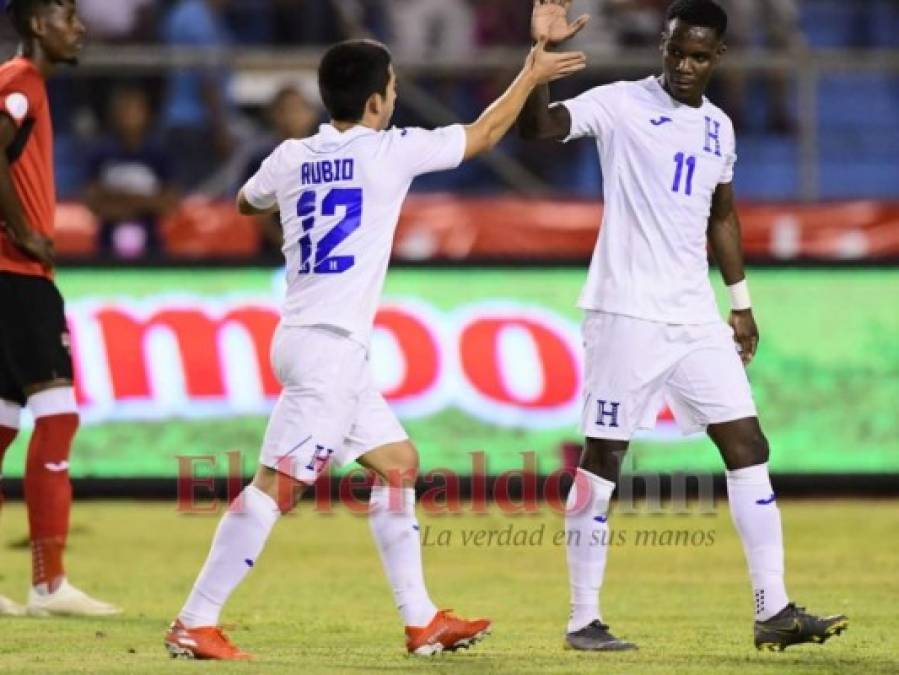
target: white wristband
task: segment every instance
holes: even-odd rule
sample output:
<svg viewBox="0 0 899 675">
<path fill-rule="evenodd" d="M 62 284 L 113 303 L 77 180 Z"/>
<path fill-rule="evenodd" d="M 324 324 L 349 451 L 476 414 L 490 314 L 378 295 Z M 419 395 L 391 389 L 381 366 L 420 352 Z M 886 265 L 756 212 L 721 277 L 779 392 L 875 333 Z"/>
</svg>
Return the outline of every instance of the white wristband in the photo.
<svg viewBox="0 0 899 675">
<path fill-rule="evenodd" d="M 737 283 L 727 287 L 730 298 L 731 308 L 736 311 L 746 310 L 751 308 L 751 300 L 747 280 L 745 279 Z"/>
</svg>

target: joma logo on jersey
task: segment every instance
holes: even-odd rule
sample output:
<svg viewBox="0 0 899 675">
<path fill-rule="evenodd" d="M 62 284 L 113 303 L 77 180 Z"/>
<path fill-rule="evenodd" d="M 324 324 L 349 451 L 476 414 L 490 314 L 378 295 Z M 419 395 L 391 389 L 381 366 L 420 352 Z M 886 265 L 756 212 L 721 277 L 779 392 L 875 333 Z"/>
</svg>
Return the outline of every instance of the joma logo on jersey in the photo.
<svg viewBox="0 0 899 675">
<path fill-rule="evenodd" d="M 715 155 L 721 157 L 720 129 L 721 123 L 707 116 L 705 118 L 705 125 L 706 129 L 705 138 L 704 151 Z"/>
<path fill-rule="evenodd" d="M 606 426 L 615 428 L 619 427 L 618 420 L 618 414 L 620 403 L 613 401 L 597 400 L 597 419 L 596 424 L 599 426 Z M 605 423 L 608 419 L 608 424 Z"/>
</svg>

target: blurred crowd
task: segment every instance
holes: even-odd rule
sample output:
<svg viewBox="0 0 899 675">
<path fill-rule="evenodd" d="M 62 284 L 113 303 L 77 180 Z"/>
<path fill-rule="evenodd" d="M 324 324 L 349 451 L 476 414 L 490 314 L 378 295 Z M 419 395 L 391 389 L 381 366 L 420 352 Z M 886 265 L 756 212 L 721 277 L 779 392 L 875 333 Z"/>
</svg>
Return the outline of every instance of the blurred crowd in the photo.
<svg viewBox="0 0 899 675">
<path fill-rule="evenodd" d="M 312 78 L 296 79 L 274 86 L 259 100 L 248 102 L 234 97 L 234 74 L 224 66 L 185 69 L 145 79 L 59 78 L 50 83 L 60 158 L 59 189 L 62 197 L 85 199 L 102 222 L 101 245 L 110 256 L 134 257 L 158 251 L 157 222 L 183 195 L 197 190 L 222 197 L 234 192 L 281 139 L 311 135 L 323 119 Z M 500 46 L 528 48 L 530 0 L 206 0 L 79 0 L 78 7 L 95 45 L 152 44 L 197 47 L 320 47 L 346 38 L 369 35 L 385 41 L 402 61 L 417 62 L 435 55 L 448 58 L 468 56 L 479 48 Z M 573 16 L 589 12 L 594 18 L 575 43 L 611 54 L 619 48 L 656 49 L 668 0 L 574 0 Z M 729 43 L 736 49 L 764 48 L 790 50 L 802 45 L 797 0 L 721 0 L 731 16 Z M 559 150 L 548 164 L 546 153 L 511 138 L 503 148 L 557 189 L 591 197 L 600 186 L 594 162 L 581 147 Z M 748 87 L 764 88 L 766 112 L 760 126 L 766 133 L 787 134 L 795 130 L 787 76 L 773 73 L 759 83 L 749 83 L 742 77 L 730 76 L 720 81 L 715 95 L 741 128 L 744 124 Z M 456 117 L 471 120 L 496 94 L 509 78 L 500 74 L 487 79 L 420 78 L 415 85 L 451 107 Z M 482 190 L 502 188 L 502 184 L 484 163 L 474 163 L 468 170 L 424 180 L 424 189 Z M 435 124 L 402 104 L 395 120 L 398 125 Z M 558 87 L 558 96 L 574 94 L 595 83 L 582 81 Z M 278 227 L 267 227 L 266 248 L 277 248 Z"/>
</svg>

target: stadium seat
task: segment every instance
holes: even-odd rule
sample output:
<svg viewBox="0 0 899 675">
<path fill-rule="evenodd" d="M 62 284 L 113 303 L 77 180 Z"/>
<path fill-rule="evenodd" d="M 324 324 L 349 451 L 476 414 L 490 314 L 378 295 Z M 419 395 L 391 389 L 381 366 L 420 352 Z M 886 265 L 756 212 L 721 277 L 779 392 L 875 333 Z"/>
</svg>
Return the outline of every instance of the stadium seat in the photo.
<svg viewBox="0 0 899 675">
<path fill-rule="evenodd" d="M 799 192 L 798 149 L 795 139 L 778 136 L 747 134 L 738 139 L 738 159 L 735 185 L 740 198 L 759 200 L 788 200 L 794 198 Z"/>
<path fill-rule="evenodd" d="M 69 258 L 88 257 L 95 255 L 97 251 L 97 237 L 99 225 L 93 213 L 84 205 L 72 202 L 64 202 L 57 205 L 55 216 L 55 247 L 58 255 Z"/>
<path fill-rule="evenodd" d="M 843 47 L 852 46 L 854 39 L 859 39 L 857 31 L 853 31 L 857 13 L 855 3 L 842 0 L 817 0 L 813 2 L 806 2 L 801 4 L 801 24 L 803 32 L 812 46 L 817 47 Z"/>
<path fill-rule="evenodd" d="M 257 224 L 253 218 L 240 215 L 231 202 L 220 202 L 194 197 L 184 201 L 179 208 L 163 221 L 161 231 L 165 250 L 172 256 L 193 258 L 198 257 L 224 258 L 253 256 L 258 251 L 260 238 Z"/>
<path fill-rule="evenodd" d="M 60 200 L 67 200 L 80 198 L 88 179 L 84 145 L 72 134 L 61 133 L 54 138 L 54 166 L 57 195 Z"/>
</svg>

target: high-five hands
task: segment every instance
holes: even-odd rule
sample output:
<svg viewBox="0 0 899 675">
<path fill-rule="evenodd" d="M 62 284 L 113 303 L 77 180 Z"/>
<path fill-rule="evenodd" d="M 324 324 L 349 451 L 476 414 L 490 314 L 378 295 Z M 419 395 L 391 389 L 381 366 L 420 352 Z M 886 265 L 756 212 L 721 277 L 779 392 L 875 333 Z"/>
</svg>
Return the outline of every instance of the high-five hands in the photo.
<svg viewBox="0 0 899 675">
<path fill-rule="evenodd" d="M 550 47 L 557 45 L 569 39 L 578 33 L 590 20 L 590 16 L 585 14 L 581 16 L 573 22 L 568 22 L 568 13 L 572 4 L 571 0 L 535 0 L 531 24 L 532 38 L 536 43 L 544 39 Z"/>
<path fill-rule="evenodd" d="M 547 40 L 542 38 L 535 45 L 528 56 L 527 65 L 531 75 L 536 78 L 537 84 L 543 84 L 569 76 L 584 69 L 586 65 L 586 55 L 582 52 L 565 52 L 559 53 L 546 51 Z"/>
</svg>

